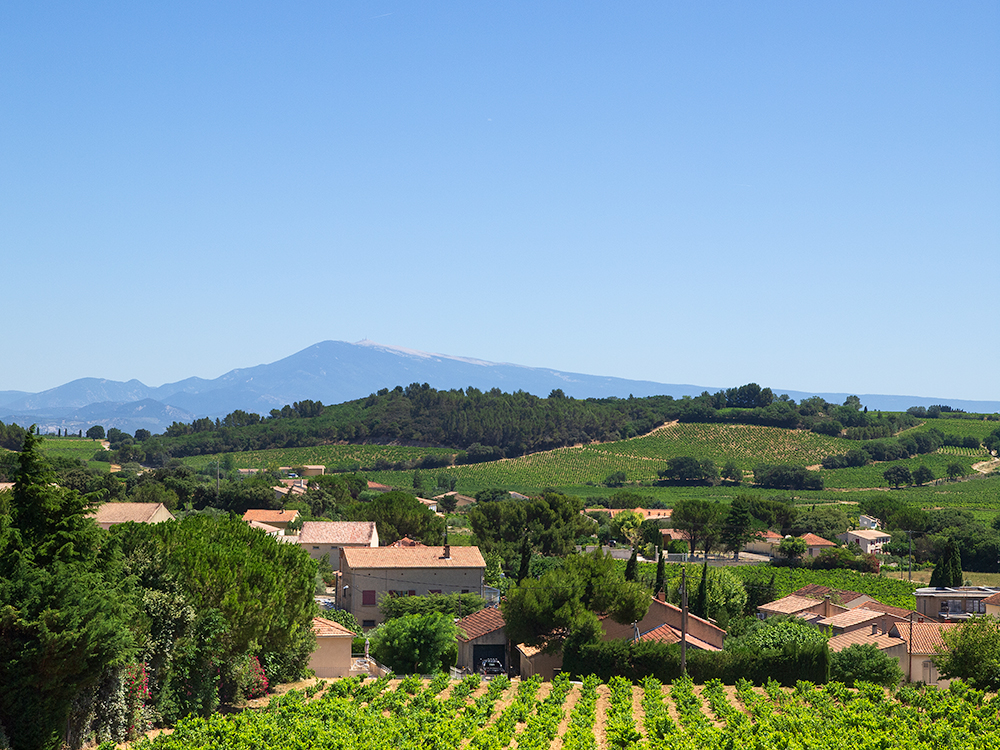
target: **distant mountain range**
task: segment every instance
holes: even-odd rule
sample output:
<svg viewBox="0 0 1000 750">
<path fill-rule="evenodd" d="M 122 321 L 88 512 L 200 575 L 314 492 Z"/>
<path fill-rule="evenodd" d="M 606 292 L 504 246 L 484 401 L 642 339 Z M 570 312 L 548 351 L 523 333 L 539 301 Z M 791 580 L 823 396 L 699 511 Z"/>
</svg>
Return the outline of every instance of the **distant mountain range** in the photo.
<svg viewBox="0 0 1000 750">
<path fill-rule="evenodd" d="M 200 417 L 222 417 L 237 409 L 268 415 L 271 409 L 307 399 L 333 404 L 364 397 L 383 388 L 425 382 L 438 389 L 475 387 L 481 390 L 524 391 L 544 397 L 556 388 L 575 398 L 668 395 L 678 398 L 720 388 L 686 384 L 670 384 L 573 373 L 424 352 L 365 341 L 354 343 L 326 340 L 271 364 L 233 370 L 213 380 L 194 377 L 153 388 L 133 379 L 127 382 L 90 378 L 79 379 L 40 393 L 0 390 L 0 421 L 27 426 L 36 422 L 43 432 L 59 428 L 73 432 L 98 424 L 131 432 L 141 428 L 160 433 L 174 421 L 187 422 Z M 977 401 L 885 395 L 857 394 L 869 409 L 902 410 L 917 405 L 947 404 L 968 411 L 993 413 L 1000 411 L 1000 401 Z M 775 393 L 785 393 L 797 400 L 818 394 L 833 403 L 842 403 L 849 393 L 816 393 L 776 389 Z"/>
</svg>

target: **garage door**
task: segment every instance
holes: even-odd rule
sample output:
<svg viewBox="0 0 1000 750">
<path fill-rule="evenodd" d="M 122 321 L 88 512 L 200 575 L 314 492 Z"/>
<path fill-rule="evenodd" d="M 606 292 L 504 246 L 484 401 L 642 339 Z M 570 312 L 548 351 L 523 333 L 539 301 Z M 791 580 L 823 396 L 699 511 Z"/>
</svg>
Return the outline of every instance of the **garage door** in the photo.
<svg viewBox="0 0 1000 750">
<path fill-rule="evenodd" d="M 488 658 L 493 658 L 498 659 L 505 669 L 507 668 L 506 660 L 505 647 L 502 643 L 498 645 L 473 645 L 473 668 L 478 672 L 483 659 Z"/>
</svg>

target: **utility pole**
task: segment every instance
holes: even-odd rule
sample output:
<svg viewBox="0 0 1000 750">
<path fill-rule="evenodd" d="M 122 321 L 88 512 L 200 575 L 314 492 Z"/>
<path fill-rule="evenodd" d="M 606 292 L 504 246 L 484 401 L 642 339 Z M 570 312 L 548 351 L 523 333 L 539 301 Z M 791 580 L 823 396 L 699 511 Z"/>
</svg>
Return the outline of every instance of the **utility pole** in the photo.
<svg viewBox="0 0 1000 750">
<path fill-rule="evenodd" d="M 688 603 L 686 580 L 686 568 L 682 567 L 681 586 L 681 665 L 682 675 L 686 675 L 686 647 Z"/>
</svg>

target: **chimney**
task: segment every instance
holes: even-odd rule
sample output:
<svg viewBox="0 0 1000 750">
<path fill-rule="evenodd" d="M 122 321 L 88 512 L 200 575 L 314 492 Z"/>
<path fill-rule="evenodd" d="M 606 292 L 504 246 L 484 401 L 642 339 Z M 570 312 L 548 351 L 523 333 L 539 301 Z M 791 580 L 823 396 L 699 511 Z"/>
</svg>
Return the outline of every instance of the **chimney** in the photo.
<svg viewBox="0 0 1000 750">
<path fill-rule="evenodd" d="M 450 550 L 450 545 L 445 543 L 444 548 L 443 559 L 451 559 Z"/>
<path fill-rule="evenodd" d="M 660 590 L 657 594 L 657 599 L 662 602 L 665 602 L 665 592 Z"/>
<path fill-rule="evenodd" d="M 823 616 L 828 617 L 832 616 L 832 605 L 831 600 L 829 595 L 825 595 L 823 599 Z"/>
<path fill-rule="evenodd" d="M 872 635 L 878 635 L 878 625 L 877 623 L 872 625 Z"/>
</svg>

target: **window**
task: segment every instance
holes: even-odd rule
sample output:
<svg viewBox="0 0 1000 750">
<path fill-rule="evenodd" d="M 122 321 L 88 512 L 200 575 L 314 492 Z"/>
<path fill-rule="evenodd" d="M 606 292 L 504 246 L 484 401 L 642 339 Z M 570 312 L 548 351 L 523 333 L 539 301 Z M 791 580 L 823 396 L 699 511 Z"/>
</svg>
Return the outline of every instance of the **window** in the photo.
<svg viewBox="0 0 1000 750">
<path fill-rule="evenodd" d="M 362 606 L 376 606 L 377 602 L 376 597 L 376 590 L 362 590 Z"/>
<path fill-rule="evenodd" d="M 467 589 L 462 589 L 461 592 L 463 594 L 468 594 L 469 592 L 469 590 Z"/>
<path fill-rule="evenodd" d="M 374 628 L 375 626 L 375 620 L 363 620 L 362 623 L 362 627 L 365 628 Z"/>
<path fill-rule="evenodd" d="M 408 596 L 414 596 L 416 595 L 416 591 L 414 590 L 408 590 L 408 593 L 407 591 Z"/>
</svg>

